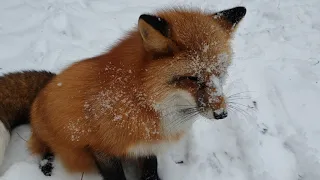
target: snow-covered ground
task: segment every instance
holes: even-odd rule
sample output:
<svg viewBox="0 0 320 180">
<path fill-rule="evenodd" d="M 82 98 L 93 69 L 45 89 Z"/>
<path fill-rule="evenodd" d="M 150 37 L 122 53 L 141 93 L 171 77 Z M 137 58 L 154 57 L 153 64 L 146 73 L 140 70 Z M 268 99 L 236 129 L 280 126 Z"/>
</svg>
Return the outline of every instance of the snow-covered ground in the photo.
<svg viewBox="0 0 320 180">
<path fill-rule="evenodd" d="M 82 58 L 93 56 L 105 50 L 125 32 L 135 25 L 139 14 L 166 6 L 177 5 L 200 7 L 207 10 L 217 10 L 240 5 L 246 6 L 248 11 L 236 34 L 234 42 L 235 57 L 226 89 L 233 102 L 233 113 L 226 120 L 211 122 L 201 119 L 195 123 L 186 145 L 181 145 L 159 159 L 159 171 L 164 180 L 320 180 L 320 118 L 318 114 L 320 106 L 320 0 L 161 0 L 18 0 L 2 0 L 0 4 L 0 74 L 23 69 L 44 69 L 58 72 L 67 65 Z M 66 173 L 58 160 L 52 177 L 46 177 L 39 171 L 36 157 L 30 156 L 26 148 L 25 140 L 29 137 L 30 131 L 28 126 L 21 126 L 14 131 L 4 163 L 0 169 L 1 180 L 80 180 L 82 175 Z M 84 174 L 82 180 L 97 180 L 102 179 L 96 174 Z M 175 164 L 174 161 L 186 158 L 184 164 Z"/>
</svg>

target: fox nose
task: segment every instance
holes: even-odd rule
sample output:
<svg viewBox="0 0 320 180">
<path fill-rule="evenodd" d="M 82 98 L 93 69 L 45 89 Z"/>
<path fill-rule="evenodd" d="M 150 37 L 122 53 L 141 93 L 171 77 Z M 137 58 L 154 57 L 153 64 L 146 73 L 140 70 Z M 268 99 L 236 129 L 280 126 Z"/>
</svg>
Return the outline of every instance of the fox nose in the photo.
<svg viewBox="0 0 320 180">
<path fill-rule="evenodd" d="M 217 113 L 218 112 L 214 112 L 214 118 L 217 119 L 223 119 L 227 117 L 228 115 L 227 111 L 223 110 L 224 111 Z"/>
</svg>

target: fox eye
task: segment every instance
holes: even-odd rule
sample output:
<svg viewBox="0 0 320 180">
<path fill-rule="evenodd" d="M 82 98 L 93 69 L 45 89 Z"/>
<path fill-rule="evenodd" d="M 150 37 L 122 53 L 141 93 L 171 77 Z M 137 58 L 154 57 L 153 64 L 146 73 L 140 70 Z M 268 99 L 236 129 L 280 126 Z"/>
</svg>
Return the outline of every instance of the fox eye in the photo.
<svg viewBox="0 0 320 180">
<path fill-rule="evenodd" d="M 174 82 L 190 81 L 197 82 L 199 81 L 199 78 L 195 76 L 176 76 L 171 80 Z"/>
<path fill-rule="evenodd" d="M 199 77 L 195 76 L 177 76 L 172 79 L 171 83 L 182 86 L 187 87 L 198 87 L 202 85 L 201 80 Z"/>
<path fill-rule="evenodd" d="M 199 78 L 195 76 L 186 76 L 186 79 L 197 82 L 199 82 Z"/>
</svg>

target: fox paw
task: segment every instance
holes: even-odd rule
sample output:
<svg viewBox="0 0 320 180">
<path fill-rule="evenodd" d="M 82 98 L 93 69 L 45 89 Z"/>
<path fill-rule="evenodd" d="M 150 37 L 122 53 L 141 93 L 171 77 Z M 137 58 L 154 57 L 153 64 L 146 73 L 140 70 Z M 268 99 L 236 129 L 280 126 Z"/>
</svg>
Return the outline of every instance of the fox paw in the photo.
<svg viewBox="0 0 320 180">
<path fill-rule="evenodd" d="M 140 179 L 143 180 L 162 180 L 158 177 L 160 176 L 154 175 L 150 175 L 148 176 L 144 176 Z"/>
<path fill-rule="evenodd" d="M 48 153 L 44 155 L 39 165 L 39 167 L 42 172 L 45 176 L 51 176 L 52 174 L 53 169 L 54 167 L 53 168 L 54 155 L 50 153 Z"/>
</svg>

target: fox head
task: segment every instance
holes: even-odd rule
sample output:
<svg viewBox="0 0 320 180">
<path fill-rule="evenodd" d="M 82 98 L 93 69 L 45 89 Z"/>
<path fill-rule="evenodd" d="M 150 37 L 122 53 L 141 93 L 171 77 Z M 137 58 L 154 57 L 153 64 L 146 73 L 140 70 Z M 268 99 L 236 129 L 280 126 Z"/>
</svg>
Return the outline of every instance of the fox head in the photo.
<svg viewBox="0 0 320 180">
<path fill-rule="evenodd" d="M 147 58 L 144 69 L 143 79 L 146 92 L 154 101 L 155 109 L 161 112 L 165 119 L 171 119 L 166 123 L 173 123 L 173 121 L 183 121 L 197 114 L 199 114 L 210 119 L 222 119 L 228 116 L 226 100 L 223 91 L 223 85 L 232 57 L 231 41 L 238 24 L 242 20 L 246 13 L 246 7 L 237 7 L 221 11 L 210 13 L 197 10 L 172 9 L 159 12 L 153 15 L 147 14 L 141 15 L 138 22 L 138 31 L 142 39 L 144 49 L 150 58 Z"/>
</svg>

